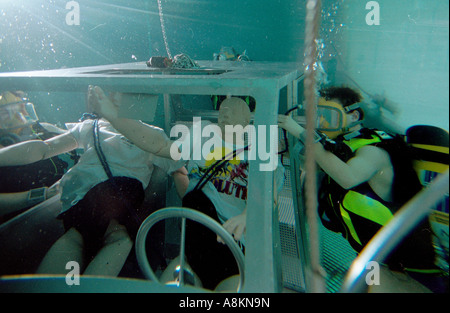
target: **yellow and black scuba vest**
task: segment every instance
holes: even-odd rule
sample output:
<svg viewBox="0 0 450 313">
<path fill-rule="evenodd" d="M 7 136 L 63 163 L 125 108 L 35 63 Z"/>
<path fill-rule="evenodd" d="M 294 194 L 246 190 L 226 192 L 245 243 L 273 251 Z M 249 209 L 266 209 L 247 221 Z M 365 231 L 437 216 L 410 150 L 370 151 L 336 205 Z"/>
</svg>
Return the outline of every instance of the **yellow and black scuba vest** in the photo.
<svg viewBox="0 0 450 313">
<path fill-rule="evenodd" d="M 408 147 L 401 136 L 394 136 L 378 130 L 364 129 L 354 133 L 339 136 L 334 141 L 325 143 L 325 148 L 332 152 L 345 162 L 354 156 L 357 150 L 363 146 L 372 145 L 379 147 L 388 152 L 394 169 L 393 196 L 393 202 L 386 202 L 376 195 L 367 182 L 346 191 L 327 175 L 322 180 L 319 195 L 319 215 L 324 226 L 335 232 L 340 232 L 348 241 L 355 251 L 360 252 L 375 234 L 392 219 L 396 211 L 419 191 L 422 187 L 409 159 Z M 407 268 L 424 269 L 435 268 L 434 264 L 435 256 L 429 224 L 426 220 L 413 234 L 406 238 L 398 248 L 387 258 L 386 263 L 393 268 L 402 269 Z"/>
</svg>

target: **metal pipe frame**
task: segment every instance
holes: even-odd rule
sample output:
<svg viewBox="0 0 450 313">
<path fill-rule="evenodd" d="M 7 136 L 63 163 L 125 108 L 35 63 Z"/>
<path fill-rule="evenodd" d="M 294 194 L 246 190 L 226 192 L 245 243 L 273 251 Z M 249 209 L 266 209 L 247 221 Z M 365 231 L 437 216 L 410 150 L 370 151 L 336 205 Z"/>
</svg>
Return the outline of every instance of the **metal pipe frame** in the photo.
<svg viewBox="0 0 450 313">
<path fill-rule="evenodd" d="M 0 73 L 0 86 L 2 90 L 86 92 L 89 85 L 97 85 L 105 89 L 120 92 L 174 95 L 175 94 L 252 96 L 257 103 L 254 116 L 254 126 L 266 125 L 266 138 L 270 138 L 269 125 L 277 125 L 277 119 L 280 90 L 299 77 L 302 65 L 296 63 L 264 62 L 197 61 L 201 68 L 191 73 L 187 70 L 169 73 L 149 71 L 147 65 L 143 62 L 41 71 Z M 249 160 L 249 176 L 248 195 L 256 195 L 248 199 L 247 214 L 245 285 L 243 292 L 280 292 L 282 288 L 281 253 L 278 224 L 278 213 L 274 207 L 273 194 L 273 171 L 260 171 L 259 166 L 266 163 L 257 156 L 256 160 Z"/>
<path fill-rule="evenodd" d="M 447 172 L 439 177 L 430 185 L 425 189 L 420 192 L 412 199 L 399 211 L 395 214 L 394 218 L 377 233 L 354 261 L 351 266 L 342 286 L 341 292 L 346 293 L 353 293 L 364 292 L 368 287 L 365 282 L 365 278 L 367 271 L 366 266 L 370 261 L 382 262 L 389 254 L 401 241 L 406 236 L 425 218 L 429 215 L 435 204 L 445 196 L 449 194 L 449 173 L 447 169 Z"/>
</svg>

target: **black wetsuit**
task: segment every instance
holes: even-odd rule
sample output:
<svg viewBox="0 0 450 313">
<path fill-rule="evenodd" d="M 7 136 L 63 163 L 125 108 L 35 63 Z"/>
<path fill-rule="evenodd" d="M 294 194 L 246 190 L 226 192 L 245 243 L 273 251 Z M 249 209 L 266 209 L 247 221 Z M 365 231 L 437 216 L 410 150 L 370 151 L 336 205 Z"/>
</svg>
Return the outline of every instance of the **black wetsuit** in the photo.
<svg viewBox="0 0 450 313">
<path fill-rule="evenodd" d="M 19 166 L 8 166 L 0 167 L 0 193 L 12 193 L 28 191 L 32 189 L 43 187 L 49 187 L 59 180 L 67 169 L 68 167 L 68 163 L 56 156 L 48 159 L 43 160 L 30 164 Z M 55 136 L 56 134 L 48 131 L 38 123 L 32 125 L 32 132 L 37 135 L 37 139 L 45 140 Z M 0 224 L 22 212 L 23 212 L 31 207 L 28 207 L 21 210 L 0 217 Z"/>
</svg>

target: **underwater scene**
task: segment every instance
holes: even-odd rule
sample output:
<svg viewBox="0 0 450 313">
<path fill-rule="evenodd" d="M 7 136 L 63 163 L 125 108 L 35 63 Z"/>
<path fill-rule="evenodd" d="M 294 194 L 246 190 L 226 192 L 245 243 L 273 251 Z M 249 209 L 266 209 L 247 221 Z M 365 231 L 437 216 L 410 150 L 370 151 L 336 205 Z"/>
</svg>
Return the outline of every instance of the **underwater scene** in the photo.
<svg viewBox="0 0 450 313">
<path fill-rule="evenodd" d="M 448 187 L 449 113 L 449 2 L 445 0 L 253 0 L 247 1 L 227 0 L 78 0 L 0 0 L 0 292 L 41 292 L 226 293 L 448 293 L 449 217 Z M 272 307 L 268 296 L 246 298 L 241 307 Z M 181 297 L 173 306 L 180 308 L 207 306 L 209 302 L 191 302 Z M 221 300 L 220 308 L 238 304 Z"/>
</svg>

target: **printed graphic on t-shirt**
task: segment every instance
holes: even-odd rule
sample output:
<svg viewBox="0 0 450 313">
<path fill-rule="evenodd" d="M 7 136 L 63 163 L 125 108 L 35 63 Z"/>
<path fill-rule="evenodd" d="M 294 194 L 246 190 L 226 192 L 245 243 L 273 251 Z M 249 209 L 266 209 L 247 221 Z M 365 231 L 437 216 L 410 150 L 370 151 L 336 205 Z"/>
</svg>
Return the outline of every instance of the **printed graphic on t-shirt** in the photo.
<svg viewBox="0 0 450 313">
<path fill-rule="evenodd" d="M 210 181 L 215 187 L 219 193 L 230 195 L 243 200 L 247 199 L 248 168 L 248 160 L 242 160 L 238 153 L 234 158 L 231 159 L 233 151 L 228 148 L 223 147 L 221 148 L 217 148 L 208 154 L 204 165 L 198 163 L 198 167 L 192 168 L 189 174 L 190 178 L 195 178 L 199 179 L 205 175 L 210 175 L 211 172 L 207 173 L 208 169 L 216 163 L 216 162 L 225 158 L 230 160 L 214 174 Z"/>
</svg>

